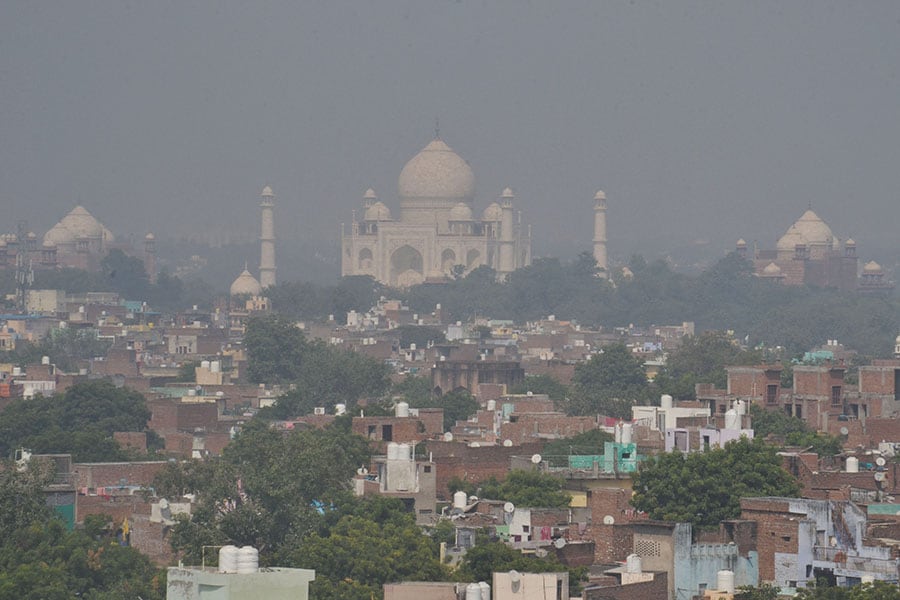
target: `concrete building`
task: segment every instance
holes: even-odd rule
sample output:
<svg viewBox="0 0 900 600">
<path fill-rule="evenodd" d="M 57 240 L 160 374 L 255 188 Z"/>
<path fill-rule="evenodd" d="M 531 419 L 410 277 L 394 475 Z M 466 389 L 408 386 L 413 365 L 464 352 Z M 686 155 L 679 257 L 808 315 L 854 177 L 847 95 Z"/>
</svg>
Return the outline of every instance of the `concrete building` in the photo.
<svg viewBox="0 0 900 600">
<path fill-rule="evenodd" d="M 222 572 L 214 568 L 190 567 L 169 567 L 167 574 L 167 600 L 255 600 L 263 598 L 267 600 L 307 600 L 309 596 L 308 584 L 315 579 L 315 571 L 306 569 L 270 568 L 247 573 L 231 572 Z"/>
<path fill-rule="evenodd" d="M 428 281 L 438 281 L 471 271 L 483 265 L 491 266 L 501 277 L 531 263 L 531 233 L 516 216 L 513 191 L 509 188 L 503 190 L 498 200 L 489 204 L 477 220 L 474 214 L 475 180 L 471 166 L 438 137 L 434 138 L 424 149 L 406 163 L 400 174 L 398 184 L 400 204 L 399 218 L 395 219 L 387 205 L 380 201 L 372 188 L 364 193 L 362 219 L 354 214 L 349 233 L 342 229 L 342 276 L 369 275 L 384 284 L 397 287 L 407 287 Z"/>
</svg>

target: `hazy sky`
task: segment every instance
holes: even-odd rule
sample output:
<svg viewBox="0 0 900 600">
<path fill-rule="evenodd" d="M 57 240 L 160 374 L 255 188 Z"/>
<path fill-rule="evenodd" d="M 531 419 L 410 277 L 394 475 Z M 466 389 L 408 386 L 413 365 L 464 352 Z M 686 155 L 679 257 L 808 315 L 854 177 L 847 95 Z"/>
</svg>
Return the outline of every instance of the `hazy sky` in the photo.
<svg viewBox="0 0 900 600">
<path fill-rule="evenodd" d="M 591 244 L 591 198 L 598 187 L 608 192 L 611 254 L 622 256 L 707 241 L 718 254 L 740 237 L 770 245 L 810 203 L 840 237 L 854 236 L 865 258 L 867 248 L 897 249 L 900 193 L 900 2 L 755 1 L 751 2 L 621 2 L 428 1 L 116 2 L 5 2 L 0 9 L 0 205 L 5 231 L 24 218 L 40 233 L 80 202 L 117 233 L 181 234 L 220 230 L 258 234 L 258 192 L 267 181 L 276 189 L 277 235 L 302 237 L 336 254 L 338 229 L 370 185 L 395 210 L 397 177 L 404 163 L 431 139 L 437 116 L 443 139 L 473 165 L 480 210 L 508 184 L 515 190 L 526 221 L 534 224 L 535 254 L 573 255 Z"/>
</svg>

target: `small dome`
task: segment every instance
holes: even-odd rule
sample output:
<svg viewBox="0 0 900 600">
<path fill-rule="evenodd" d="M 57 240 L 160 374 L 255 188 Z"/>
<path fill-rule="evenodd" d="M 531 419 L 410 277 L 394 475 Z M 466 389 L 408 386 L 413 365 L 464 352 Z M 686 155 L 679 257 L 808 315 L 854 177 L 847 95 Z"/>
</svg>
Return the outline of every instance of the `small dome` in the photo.
<svg viewBox="0 0 900 600">
<path fill-rule="evenodd" d="M 852 238 L 848 238 L 845 243 L 845 246 L 848 247 L 854 247 L 856 246 L 856 242 Z"/>
<path fill-rule="evenodd" d="M 796 225 L 792 225 L 782 237 L 778 241 L 776 247 L 778 251 L 788 251 L 793 252 L 797 246 L 806 245 L 807 241 Z"/>
<path fill-rule="evenodd" d="M 146 234 L 145 239 L 147 241 L 151 241 L 155 240 L 155 235 L 151 232 L 150 232 Z"/>
<path fill-rule="evenodd" d="M 497 222 L 501 220 L 502 210 L 500 206 L 495 202 L 493 202 L 485 208 L 482 215 L 482 221 L 489 222 Z"/>
<path fill-rule="evenodd" d="M 244 270 L 232 284 L 230 288 L 230 293 L 232 296 L 241 295 L 248 295 L 257 296 L 261 294 L 262 290 L 259 281 L 245 268 Z"/>
<path fill-rule="evenodd" d="M 471 209 L 466 203 L 459 203 L 450 210 L 449 221 L 469 221 L 473 220 L 473 214 Z"/>
<path fill-rule="evenodd" d="M 370 200 L 374 201 L 378 199 L 378 198 L 373 188 L 368 188 L 365 192 L 363 198 L 366 200 Z"/>
<path fill-rule="evenodd" d="M 37 236 L 34 231 L 29 231 L 27 234 L 27 239 L 32 240 L 36 239 L 38 237 Z"/>
<path fill-rule="evenodd" d="M 376 201 L 365 210 L 364 219 L 367 221 L 391 221 L 391 214 L 389 209 L 385 204 L 380 201 Z"/>
<path fill-rule="evenodd" d="M 747 245 L 746 241 L 742 238 L 741 238 L 736 242 L 736 246 L 739 247 L 746 247 Z"/>
<path fill-rule="evenodd" d="M 274 193 L 272 188 L 268 185 L 266 185 L 263 189 L 261 195 L 263 197 L 274 197 Z"/>
<path fill-rule="evenodd" d="M 42 244 L 42 247 L 46 249 L 51 249 L 56 248 L 56 244 L 49 240 L 44 240 Z"/>
<path fill-rule="evenodd" d="M 595 195 L 594 198 L 596 200 L 606 200 L 606 196 L 604 191 L 600 190 L 598 190 Z"/>
<path fill-rule="evenodd" d="M 863 268 L 863 272 L 869 274 L 874 274 L 881 273 L 883 270 L 880 264 L 873 260 L 865 264 Z"/>
<path fill-rule="evenodd" d="M 513 191 L 510 187 L 507 187 L 502 190 L 501 194 L 501 198 L 513 198 L 515 197 Z"/>
<path fill-rule="evenodd" d="M 763 274 L 766 276 L 777 276 L 781 275 L 782 271 L 778 265 L 771 261 L 763 270 Z"/>
<path fill-rule="evenodd" d="M 471 166 L 440 139 L 435 139 L 414 157 L 408 161 L 401 171 L 398 182 L 399 194 L 401 199 L 471 200 L 475 194 L 474 175 Z"/>
</svg>

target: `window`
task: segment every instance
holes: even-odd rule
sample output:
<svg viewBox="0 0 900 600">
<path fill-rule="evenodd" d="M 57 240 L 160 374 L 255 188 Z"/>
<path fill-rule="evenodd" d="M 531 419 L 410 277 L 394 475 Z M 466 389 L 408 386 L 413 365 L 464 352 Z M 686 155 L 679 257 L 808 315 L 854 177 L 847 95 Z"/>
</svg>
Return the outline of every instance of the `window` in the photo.
<svg viewBox="0 0 900 600">
<path fill-rule="evenodd" d="M 392 441 L 392 425 L 382 425 L 382 441 Z"/>
<path fill-rule="evenodd" d="M 433 468 L 429 465 L 425 465 L 427 466 L 424 466 L 424 472 L 427 473 L 431 473 L 432 469 Z"/>
<path fill-rule="evenodd" d="M 773 404 L 777 403 L 778 389 L 778 384 L 767 385 L 766 392 L 766 404 Z"/>
<path fill-rule="evenodd" d="M 370 439 L 376 439 L 377 431 L 377 429 L 375 425 L 369 425 L 367 429 L 367 437 Z"/>
<path fill-rule="evenodd" d="M 831 394 L 832 406 L 840 406 L 842 402 L 841 393 L 842 389 L 841 386 L 832 386 L 831 390 Z"/>
</svg>

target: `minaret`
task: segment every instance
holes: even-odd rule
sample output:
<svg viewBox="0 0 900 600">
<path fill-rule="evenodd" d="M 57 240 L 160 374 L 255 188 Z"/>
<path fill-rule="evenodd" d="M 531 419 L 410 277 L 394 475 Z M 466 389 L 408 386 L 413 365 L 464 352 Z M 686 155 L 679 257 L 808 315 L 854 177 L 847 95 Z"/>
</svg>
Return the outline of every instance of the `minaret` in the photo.
<svg viewBox="0 0 900 600">
<path fill-rule="evenodd" d="M 260 236 L 261 250 L 259 277 L 260 286 L 264 289 L 275 285 L 276 281 L 275 250 L 274 218 L 273 214 L 275 197 L 272 188 L 268 185 L 263 188 L 261 196 L 261 232 Z"/>
<path fill-rule="evenodd" d="M 146 274 L 150 283 L 156 283 L 157 278 L 156 259 L 156 244 L 154 235 L 152 232 L 146 234 L 144 241 L 144 266 Z"/>
<path fill-rule="evenodd" d="M 515 262 L 514 249 L 515 241 L 513 227 L 513 205 L 514 193 L 508 186 L 503 191 L 501 195 L 500 250 L 499 273 L 505 275 L 515 270 Z"/>
<path fill-rule="evenodd" d="M 599 272 L 598 276 L 605 278 L 608 276 L 606 220 L 606 195 L 602 190 L 595 193 L 594 215 L 593 254 Z"/>
</svg>

